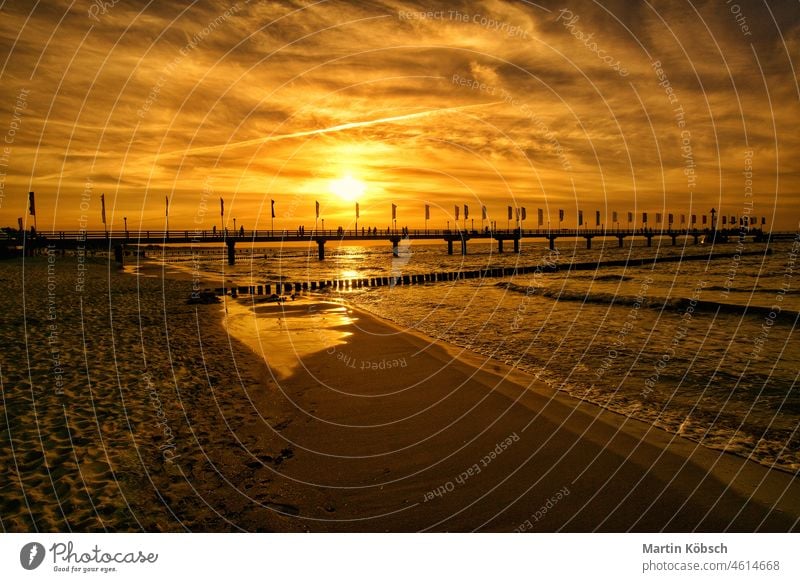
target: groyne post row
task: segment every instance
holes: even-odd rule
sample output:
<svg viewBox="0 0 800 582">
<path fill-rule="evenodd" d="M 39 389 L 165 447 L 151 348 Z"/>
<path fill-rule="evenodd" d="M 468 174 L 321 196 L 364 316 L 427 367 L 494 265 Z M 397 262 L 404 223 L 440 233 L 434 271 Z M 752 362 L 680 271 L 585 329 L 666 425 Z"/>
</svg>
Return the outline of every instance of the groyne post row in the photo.
<svg viewBox="0 0 800 582">
<path fill-rule="evenodd" d="M 219 295 L 225 295 L 229 293 L 234 297 L 245 294 L 256 295 L 272 295 L 273 291 L 277 295 L 329 289 L 336 290 L 349 290 L 372 287 L 389 287 L 439 283 L 470 279 L 500 278 L 524 275 L 536 272 L 564 272 L 594 270 L 605 267 L 635 267 L 652 265 L 656 263 L 709 260 L 755 255 L 773 254 L 771 249 L 760 251 L 668 256 L 598 262 L 577 263 L 560 265 L 534 265 L 488 268 L 465 271 L 455 271 L 362 278 L 321 280 L 298 282 L 282 282 L 243 286 L 216 288 L 215 293 Z"/>
</svg>

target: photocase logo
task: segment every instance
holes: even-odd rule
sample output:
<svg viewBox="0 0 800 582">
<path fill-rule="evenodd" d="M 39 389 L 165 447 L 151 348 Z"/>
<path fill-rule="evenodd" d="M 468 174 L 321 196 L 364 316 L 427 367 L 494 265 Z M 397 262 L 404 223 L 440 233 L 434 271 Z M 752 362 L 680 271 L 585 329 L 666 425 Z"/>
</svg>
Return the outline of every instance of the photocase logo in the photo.
<svg viewBox="0 0 800 582">
<path fill-rule="evenodd" d="M 45 557 L 45 549 L 43 545 L 37 542 L 30 542 L 23 546 L 20 552 L 20 562 L 23 568 L 27 570 L 33 570 L 40 566 Z"/>
</svg>

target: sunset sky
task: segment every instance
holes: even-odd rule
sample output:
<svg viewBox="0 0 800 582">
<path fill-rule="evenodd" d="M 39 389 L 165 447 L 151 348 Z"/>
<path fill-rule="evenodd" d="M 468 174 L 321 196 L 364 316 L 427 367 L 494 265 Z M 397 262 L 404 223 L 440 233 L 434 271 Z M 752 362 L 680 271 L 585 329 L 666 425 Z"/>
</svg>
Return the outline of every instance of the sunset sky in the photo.
<svg viewBox="0 0 800 582">
<path fill-rule="evenodd" d="M 246 228 L 270 228 L 270 199 L 276 200 L 275 228 L 313 227 L 315 202 L 319 200 L 327 228 L 353 225 L 355 198 L 362 208 L 359 226 L 388 226 L 393 202 L 398 205 L 398 225 L 422 226 L 425 204 L 430 204 L 432 229 L 453 219 L 453 206 L 468 204 L 477 223 L 482 205 L 504 227 L 507 205 L 527 207 L 527 227 L 535 227 L 537 207 L 555 223 L 559 207 L 566 210 L 565 226 L 574 226 L 578 208 L 592 224 L 597 209 L 610 224 L 612 212 L 707 214 L 711 206 L 738 217 L 749 211 L 781 229 L 797 229 L 800 216 L 800 91 L 799 86 L 800 8 L 797 2 L 601 2 L 543 3 L 498 1 L 430 3 L 392 2 L 249 2 L 155 3 L 144 9 L 129 1 L 4 3 L 0 12 L 2 98 L 0 102 L 0 225 L 12 225 L 27 214 L 27 191 L 35 190 L 39 230 L 78 228 L 82 213 L 92 228 L 100 229 L 100 194 L 104 193 L 109 224 L 120 229 L 125 215 L 131 228 L 164 228 L 164 196 L 170 197 L 170 225 L 174 229 L 219 226 L 219 196 L 224 197 L 229 225 L 234 217 Z M 752 164 L 752 194 L 746 187 Z"/>
</svg>

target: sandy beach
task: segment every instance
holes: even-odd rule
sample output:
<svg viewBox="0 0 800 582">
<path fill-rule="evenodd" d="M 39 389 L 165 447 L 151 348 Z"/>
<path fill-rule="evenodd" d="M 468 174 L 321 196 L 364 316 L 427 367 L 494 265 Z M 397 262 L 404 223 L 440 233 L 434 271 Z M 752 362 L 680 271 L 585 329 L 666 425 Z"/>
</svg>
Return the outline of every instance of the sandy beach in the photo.
<svg viewBox="0 0 800 582">
<path fill-rule="evenodd" d="M 45 258 L 0 264 L 11 288 L 2 301 L 10 320 L 3 326 L 1 455 L 7 470 L 0 479 L 3 531 L 577 531 L 793 531 L 799 526 L 800 492 L 796 477 L 698 444 L 560 393 L 509 366 L 399 328 L 354 307 L 308 295 L 282 304 L 256 303 L 248 296 L 211 305 L 186 305 L 192 282 L 184 277 L 163 278 L 153 266 L 136 276 L 111 269 L 100 259 L 87 267 L 83 292 L 77 292 L 74 258 L 58 256 L 51 295 Z"/>
</svg>

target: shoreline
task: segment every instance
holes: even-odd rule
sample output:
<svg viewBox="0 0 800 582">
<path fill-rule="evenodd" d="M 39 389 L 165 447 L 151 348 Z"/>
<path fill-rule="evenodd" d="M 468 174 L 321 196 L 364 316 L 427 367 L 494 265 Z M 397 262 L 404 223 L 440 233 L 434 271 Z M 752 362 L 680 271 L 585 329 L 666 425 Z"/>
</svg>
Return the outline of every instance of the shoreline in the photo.
<svg viewBox="0 0 800 582">
<path fill-rule="evenodd" d="M 408 402 L 412 398 L 394 395 L 414 391 L 415 385 L 410 379 L 393 390 L 372 392 L 363 388 L 350 390 L 345 397 L 337 384 L 338 380 L 349 385 L 358 383 L 352 367 L 342 366 L 332 369 L 332 357 L 342 350 L 321 346 L 317 353 L 302 356 L 303 366 L 283 382 L 285 391 L 292 394 L 297 386 L 305 386 L 303 393 L 292 399 L 294 404 L 301 407 L 300 420 L 309 410 L 305 423 L 328 435 L 342 447 L 334 452 L 307 447 L 311 465 L 320 473 L 341 473 L 343 464 L 358 473 L 361 469 L 344 460 L 330 460 L 337 455 L 349 458 L 365 456 L 352 452 L 366 448 L 369 458 L 395 455 L 398 450 L 416 450 L 416 444 L 406 442 L 392 430 L 375 428 L 413 420 L 385 418 L 372 407 L 365 407 L 354 396 L 368 396 L 367 400 L 395 397 L 395 407 L 408 410 L 412 417 L 430 415 L 442 402 L 463 397 L 458 392 L 469 394 L 470 407 L 463 410 L 460 419 L 438 411 L 431 415 L 442 421 L 435 426 L 448 426 L 447 422 L 461 422 L 477 407 L 484 407 L 486 399 L 497 400 L 482 421 L 495 420 L 485 428 L 479 419 L 471 418 L 474 426 L 464 434 L 477 435 L 454 448 L 452 440 L 438 444 L 441 456 L 430 460 L 448 465 L 449 453 L 463 457 L 462 450 L 492 444 L 490 435 L 502 441 L 493 424 L 504 424 L 501 420 L 506 414 L 526 417 L 525 431 L 539 421 L 572 437 L 570 448 L 557 445 L 549 438 L 535 448 L 536 453 L 525 459 L 519 451 L 505 457 L 518 461 L 521 468 L 539 453 L 555 460 L 581 453 L 575 449 L 590 445 L 595 455 L 581 468 L 591 481 L 604 487 L 608 484 L 603 477 L 613 481 L 620 472 L 636 476 L 636 483 L 646 483 L 660 494 L 652 500 L 660 515 L 627 513 L 612 519 L 613 526 L 608 529 L 603 525 L 609 516 L 596 514 L 597 499 L 591 494 L 583 501 L 589 505 L 562 521 L 552 519 L 541 531 L 571 530 L 573 521 L 583 524 L 573 531 L 626 531 L 618 524 L 627 523 L 636 530 L 641 522 L 651 524 L 645 528 L 685 530 L 704 528 L 702 519 L 693 525 L 690 516 L 677 517 L 675 523 L 658 498 L 674 499 L 666 505 L 675 508 L 675 499 L 684 499 L 677 507 L 693 506 L 692 515 L 706 515 L 702 510 L 722 504 L 728 509 L 712 512 L 707 519 L 720 525 L 727 518 L 732 520 L 728 525 L 736 531 L 745 531 L 766 519 L 770 529 L 782 522 L 785 527 L 796 528 L 792 520 L 778 519 L 769 506 L 775 501 L 779 508 L 776 512 L 788 512 L 796 520 L 800 510 L 781 490 L 800 492 L 796 479 L 789 472 L 777 471 L 743 457 L 710 448 L 650 424 L 559 392 L 525 373 L 490 358 L 430 338 L 417 331 L 400 330 L 396 325 L 369 312 L 347 305 L 347 309 L 358 324 L 343 324 L 343 328 L 355 328 L 345 345 L 349 351 L 347 357 L 361 361 L 366 357 L 397 356 L 398 346 L 393 347 L 377 339 L 391 336 L 406 354 L 425 354 L 426 364 L 414 363 L 416 368 L 429 367 L 428 374 L 437 375 L 436 365 L 462 378 L 458 390 L 437 388 L 441 401 Z M 450 483 L 449 472 L 431 468 L 436 477 L 413 477 L 417 487 L 421 481 L 431 488 L 425 491 L 436 491 L 437 482 Z M 409 473 L 407 465 L 414 461 L 398 459 L 399 465 L 391 468 L 391 473 L 408 473 L 386 483 L 387 488 L 410 479 L 409 475 L 424 475 L 425 471 Z M 373 441 L 383 438 L 402 446 L 389 450 L 377 450 L 365 442 L 361 430 L 376 433 L 367 440 Z M 412 520 L 389 520 L 393 527 L 400 525 L 400 531 L 416 531 L 419 524 L 428 520 L 424 514 Z M 374 503 L 348 488 L 361 486 L 348 483 L 344 497 L 359 505 Z M 514 519 L 525 521 L 517 503 L 508 512 L 517 517 L 501 520 L 507 525 L 494 531 L 511 531 Z M 424 443 L 434 443 L 440 440 L 436 431 L 418 432 Z M 457 530 L 470 530 L 476 522 L 451 519 Z M 384 494 L 385 508 L 400 508 L 399 500 Z M 469 496 L 455 495 L 455 488 L 447 494 L 464 502 L 479 503 Z M 551 465 L 545 481 L 553 487 L 556 472 Z M 746 509 L 751 514 L 744 524 L 735 516 Z M 355 435 L 343 433 L 340 426 L 359 427 Z M 312 429 L 293 433 L 293 438 L 302 441 Z M 333 390 L 309 388 L 314 382 L 328 384 Z M 320 447 L 331 441 L 317 437 L 310 440 Z M 740 499 L 741 505 L 731 504 L 730 494 Z M 701 503 L 695 498 L 702 489 L 705 501 Z M 531 475 L 535 491 L 543 489 Z M 298 476 L 307 475 L 307 470 L 296 468 Z M 329 418 L 320 418 L 319 409 L 325 410 Z M 366 343 L 361 334 L 373 335 Z M 273 310 L 276 314 L 282 308 L 276 305 Z M 572 503 L 580 497 L 572 493 Z M 384 383 L 395 386 L 384 376 Z M 653 488 L 651 481 L 661 485 Z M 494 488 L 506 485 L 494 483 Z M 456 471 L 451 477 L 464 473 Z M 508 477 L 516 473 L 512 468 Z M 695 485 L 681 484 L 681 480 Z M 342 529 L 340 524 L 332 530 Z M 465 462 L 461 466 L 473 466 Z"/>
<path fill-rule="evenodd" d="M 591 404 L 621 417 L 641 422 L 679 438 L 685 439 L 710 450 L 730 454 L 760 465 L 770 470 L 775 470 L 795 477 L 799 474 L 791 468 L 760 459 L 739 451 L 734 448 L 710 445 L 693 438 L 691 434 L 683 434 L 667 426 L 660 425 L 647 418 L 609 406 L 567 390 L 555 388 L 548 380 L 535 379 L 536 381 L 546 383 L 551 390 L 558 390 L 573 399 Z M 376 313 L 353 303 L 346 296 L 328 297 L 313 291 L 303 291 L 299 297 L 305 300 L 314 299 L 323 302 L 337 301 L 355 310 L 360 310 L 399 330 L 399 324 Z M 474 356 L 473 361 L 478 362 L 483 358 L 488 357 L 502 366 L 507 366 L 504 362 L 468 348 L 463 348 L 457 344 L 435 339 L 418 330 L 403 329 L 403 333 L 415 333 L 425 338 L 431 343 L 451 348 L 452 353 L 463 359 Z M 178 280 L 191 280 L 191 273 L 188 268 L 151 261 L 148 269 L 144 269 L 145 273 L 157 269 L 168 277 Z M 204 285 L 213 286 L 223 284 L 223 280 L 227 280 L 227 286 L 234 286 L 241 282 L 227 278 L 212 276 L 204 272 L 202 281 Z M 517 382 L 526 382 L 534 379 L 535 375 L 521 367 L 512 369 L 523 376 Z M 264 301 L 258 296 L 249 296 L 245 294 L 240 301 L 246 303 Z M 721 304 L 738 314 L 745 306 L 730 304 Z M 682 257 L 663 257 L 659 260 L 674 262 Z M 702 308 L 708 302 L 700 300 L 694 309 Z M 673 299 L 671 303 L 688 302 L 688 299 Z M 727 253 L 717 253 L 714 257 L 727 258 Z M 746 306 L 750 312 L 759 310 L 751 306 Z M 761 250 L 743 254 L 762 254 Z M 709 258 L 705 253 L 694 258 Z M 260 350 L 251 346 L 255 352 Z M 720 304 L 712 304 L 718 308 Z"/>
</svg>

